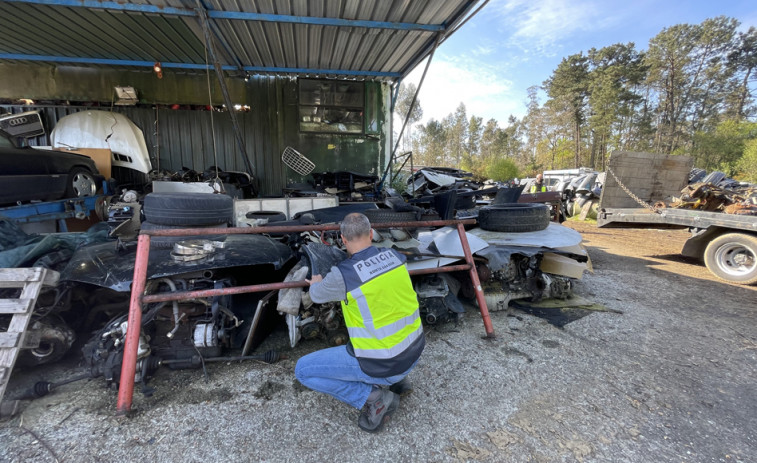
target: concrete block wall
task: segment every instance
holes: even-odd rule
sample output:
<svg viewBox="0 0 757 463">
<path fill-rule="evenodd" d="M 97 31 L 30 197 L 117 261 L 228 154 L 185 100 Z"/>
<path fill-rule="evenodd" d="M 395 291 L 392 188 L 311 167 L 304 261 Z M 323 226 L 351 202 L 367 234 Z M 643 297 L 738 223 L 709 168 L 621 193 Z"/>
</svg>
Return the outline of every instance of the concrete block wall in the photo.
<svg viewBox="0 0 757 463">
<path fill-rule="evenodd" d="M 633 193 L 645 201 L 669 201 L 673 197 L 678 197 L 688 181 L 688 176 L 693 164 L 693 160 L 690 156 L 676 155 L 667 155 L 641 152 L 615 151 L 610 155 L 609 167 L 626 187 Z M 600 207 L 607 208 L 633 208 L 641 206 L 626 193 L 617 183 L 608 171 L 600 202 Z"/>
</svg>

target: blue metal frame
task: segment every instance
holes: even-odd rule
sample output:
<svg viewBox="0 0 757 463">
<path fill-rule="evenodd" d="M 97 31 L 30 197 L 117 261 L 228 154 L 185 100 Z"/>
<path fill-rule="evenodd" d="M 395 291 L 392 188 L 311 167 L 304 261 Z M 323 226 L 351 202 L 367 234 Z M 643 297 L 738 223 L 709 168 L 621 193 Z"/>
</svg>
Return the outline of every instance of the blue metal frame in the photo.
<svg viewBox="0 0 757 463">
<path fill-rule="evenodd" d="M 53 56 L 0 53 L 0 60 L 38 61 L 75 64 L 91 64 L 117 66 L 153 67 L 153 61 L 122 60 Z M 322 69 L 276 67 L 244 66 L 241 70 L 254 73 L 271 73 L 288 74 L 286 73 L 317 75 L 342 75 L 372 77 L 395 78 L 399 77 L 401 73 L 393 72 L 383 72 L 348 70 Z M 177 63 L 160 62 L 163 68 L 187 69 L 196 70 L 212 69 L 212 66 L 203 64 Z M 238 70 L 237 66 L 225 65 L 221 68 L 227 71 Z"/>
<path fill-rule="evenodd" d="M 74 64 L 92 64 L 118 66 L 122 66 L 153 67 L 155 63 L 152 61 L 126 60 L 91 58 L 39 55 L 14 54 L 0 53 L 0 59 L 13 60 L 38 61 L 43 61 Z M 202 70 L 213 67 L 203 64 L 176 63 L 161 63 L 162 68 L 193 69 Z M 226 65 L 222 67 L 225 70 L 237 70 L 235 66 Z"/>
<path fill-rule="evenodd" d="M 384 21 L 352 20 L 337 18 L 329 18 L 298 16 L 230 11 L 208 10 L 208 17 L 212 19 L 220 19 L 302 24 L 329 26 L 352 27 L 438 32 L 446 29 L 446 25 L 386 22 Z M 80 7 L 92 9 L 100 9 L 137 12 L 154 14 L 180 16 L 197 16 L 197 12 L 192 9 L 144 4 L 135 4 L 110 1 L 86 0 L 4 0 L 9 2 L 68 7 Z"/>
<path fill-rule="evenodd" d="M 249 66 L 245 66 L 243 70 L 250 72 L 287 73 L 292 73 L 314 75 L 344 75 L 355 76 L 376 77 L 395 78 L 400 77 L 400 73 L 396 72 L 385 72 L 369 71 L 347 70 L 321 69 L 299 68 L 267 67 Z"/>
<path fill-rule="evenodd" d="M 106 196 L 101 195 L 28 204 L 25 205 L 0 208 L 0 217 L 16 223 L 25 223 L 40 222 L 48 220 L 58 220 L 70 218 L 85 218 L 89 217 L 91 212 L 95 210 L 98 200 Z"/>
</svg>

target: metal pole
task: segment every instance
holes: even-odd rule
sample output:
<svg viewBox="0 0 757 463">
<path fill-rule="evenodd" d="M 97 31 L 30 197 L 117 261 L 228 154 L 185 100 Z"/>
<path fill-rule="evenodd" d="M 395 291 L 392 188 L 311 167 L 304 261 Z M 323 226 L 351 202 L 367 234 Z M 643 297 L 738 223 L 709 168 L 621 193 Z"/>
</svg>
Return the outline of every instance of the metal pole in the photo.
<svg viewBox="0 0 757 463">
<path fill-rule="evenodd" d="M 228 91 L 223 70 L 215 50 L 210 33 L 209 20 L 207 16 L 207 12 L 198 0 L 198 8 L 196 9 L 200 23 L 202 27 L 209 54 L 212 60 L 224 101 L 231 120 L 237 145 L 249 174 L 254 175 L 251 162 L 248 156 L 241 128 L 238 121 L 235 110 Z"/>
<path fill-rule="evenodd" d="M 142 296 L 145 290 L 150 244 L 150 235 L 139 235 L 138 241 L 129 311 L 126 337 L 125 341 L 119 388 L 117 407 L 117 415 L 126 415 L 131 409 L 136 369 L 137 353 L 141 328 L 142 308 Z"/>
<path fill-rule="evenodd" d="M 462 224 L 457 224 L 458 231 L 463 249 L 466 257 L 466 261 L 470 266 L 469 272 L 475 291 L 477 300 L 485 328 L 487 338 L 493 338 L 495 337 L 493 328 L 485 298 L 472 255 L 464 228 Z"/>
<path fill-rule="evenodd" d="M 394 159 L 400 142 L 401 141 L 407 124 L 410 118 L 421 88 L 425 80 L 426 75 L 436 50 L 438 47 L 444 35 L 444 32 L 438 32 L 435 42 L 428 59 L 417 88 L 412 100 L 407 114 L 405 118 L 401 129 L 399 133 L 393 149 L 391 153 L 389 162 L 386 169 L 383 174 L 380 183 L 380 189 L 382 189 L 388 172 L 391 170 L 391 163 Z"/>
</svg>

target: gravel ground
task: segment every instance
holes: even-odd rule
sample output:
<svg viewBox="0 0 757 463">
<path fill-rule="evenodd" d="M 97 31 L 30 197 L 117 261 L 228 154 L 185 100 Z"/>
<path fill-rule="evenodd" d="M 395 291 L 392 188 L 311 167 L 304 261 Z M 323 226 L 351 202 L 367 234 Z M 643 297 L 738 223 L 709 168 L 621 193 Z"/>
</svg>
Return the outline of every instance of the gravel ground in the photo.
<svg viewBox="0 0 757 463">
<path fill-rule="evenodd" d="M 491 314 L 497 339 L 483 340 L 484 328 L 477 310 L 471 307 L 461 325 L 427 330 L 428 344 L 420 363 L 411 376 L 416 387 L 381 434 L 367 434 L 356 427 L 358 411 L 324 395 L 304 389 L 292 375 L 297 358 L 325 345 L 311 340 L 290 351 L 283 333 L 276 333 L 258 351 L 277 346 L 290 357 L 276 364 L 228 363 L 208 365 L 208 380 L 201 371 L 160 371 L 150 385 L 156 389 L 152 398 L 135 392 L 133 414 L 127 418 L 115 418 L 116 393 L 104 388 L 101 378 L 62 386 L 46 397 L 25 403 L 22 414 L 0 423 L 0 461 L 124 462 L 129 461 L 320 461 L 643 462 L 757 462 L 757 329 L 754 312 L 757 308 L 757 287 L 741 287 L 714 281 L 703 266 L 677 256 L 686 232 L 645 230 L 604 230 L 585 223 L 570 223 L 583 234 L 596 271 L 578 282 L 576 293 L 613 311 L 590 311 L 561 328 L 534 314 L 515 309 Z M 15 373 L 6 396 L 12 396 L 40 379 L 59 380 L 77 366 L 74 358 L 52 366 Z"/>
</svg>

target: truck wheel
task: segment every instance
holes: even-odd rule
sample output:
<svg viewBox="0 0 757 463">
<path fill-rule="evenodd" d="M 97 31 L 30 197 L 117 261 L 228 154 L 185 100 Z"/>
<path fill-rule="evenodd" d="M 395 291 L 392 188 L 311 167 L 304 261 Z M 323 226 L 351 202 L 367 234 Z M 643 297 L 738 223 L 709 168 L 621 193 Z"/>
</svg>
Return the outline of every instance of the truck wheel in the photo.
<svg viewBox="0 0 757 463">
<path fill-rule="evenodd" d="M 481 228 L 485 230 L 504 232 L 530 232 L 543 230 L 548 227 L 550 219 L 550 209 L 547 205 L 540 203 L 514 203 L 512 204 L 504 204 L 496 206 L 485 206 L 480 209 L 478 215 L 478 221 Z"/>
<path fill-rule="evenodd" d="M 147 221 L 155 224 L 185 226 L 213 225 L 232 222 L 233 212 L 233 201 L 230 196 L 222 194 L 198 193 L 151 193 L 145 196 L 143 210 Z"/>
<path fill-rule="evenodd" d="M 711 241 L 707 246 L 704 253 L 704 262 L 709 271 L 722 280 L 737 284 L 749 285 L 757 282 L 757 236 L 738 233 L 729 233 L 718 237 Z"/>
</svg>

